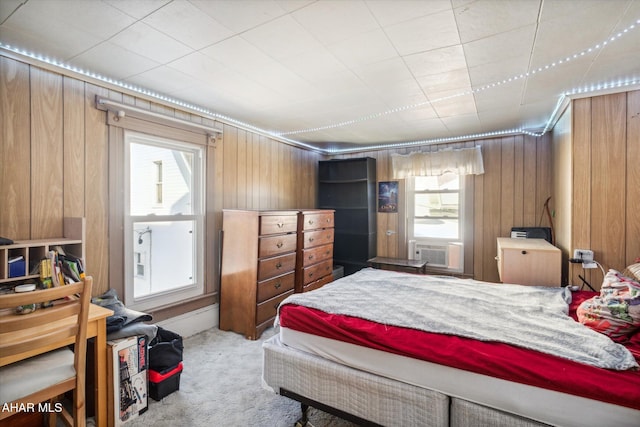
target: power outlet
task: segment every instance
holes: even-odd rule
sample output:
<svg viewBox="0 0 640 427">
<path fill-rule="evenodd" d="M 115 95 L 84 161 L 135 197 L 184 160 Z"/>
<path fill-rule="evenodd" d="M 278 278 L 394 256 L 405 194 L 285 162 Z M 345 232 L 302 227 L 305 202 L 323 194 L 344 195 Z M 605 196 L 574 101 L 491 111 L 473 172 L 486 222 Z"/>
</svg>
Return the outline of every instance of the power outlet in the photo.
<svg viewBox="0 0 640 427">
<path fill-rule="evenodd" d="M 575 260 L 579 260 L 584 263 L 588 263 L 593 261 L 594 259 L 594 253 L 592 250 L 584 249 L 574 249 L 573 257 Z"/>
</svg>

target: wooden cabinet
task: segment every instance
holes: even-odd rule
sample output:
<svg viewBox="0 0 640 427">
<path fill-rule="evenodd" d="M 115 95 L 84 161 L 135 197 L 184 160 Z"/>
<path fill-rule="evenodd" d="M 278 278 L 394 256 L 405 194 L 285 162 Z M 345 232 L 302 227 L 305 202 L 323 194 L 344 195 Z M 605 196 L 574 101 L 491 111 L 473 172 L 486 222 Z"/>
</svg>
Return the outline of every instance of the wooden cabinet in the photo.
<svg viewBox="0 0 640 427">
<path fill-rule="evenodd" d="M 220 329 L 233 331 L 244 334 L 248 339 L 257 339 L 265 329 L 272 325 L 279 303 L 294 292 L 297 248 L 298 211 L 267 211 L 223 210 L 223 235 L 220 304 Z"/>
<path fill-rule="evenodd" d="M 325 209 L 334 209 L 335 215 L 334 263 L 343 266 L 345 275 L 351 274 L 367 266 L 367 260 L 376 256 L 377 245 L 376 206 L 376 160 L 372 158 L 354 158 L 319 161 L 318 200 L 318 208 Z"/>
<path fill-rule="evenodd" d="M 561 285 L 561 250 L 542 239 L 497 238 L 497 253 L 496 257 L 500 279 L 503 283 L 512 283 L 525 285 L 546 286 L 554 287 Z"/>
<path fill-rule="evenodd" d="M 10 285 L 19 284 L 25 280 L 30 279 L 38 280 L 40 276 L 30 272 L 35 272 L 40 261 L 45 258 L 49 251 L 59 247 L 69 254 L 85 260 L 85 218 L 64 218 L 63 229 L 64 237 L 56 238 L 15 241 L 12 245 L 0 245 L 0 285 Z M 11 260 L 20 260 L 15 263 L 10 263 Z"/>
<path fill-rule="evenodd" d="M 296 292 L 304 292 L 319 288 L 333 280 L 333 250 L 334 228 L 334 210 L 305 210 L 298 213 L 298 250 L 296 274 Z"/>
</svg>

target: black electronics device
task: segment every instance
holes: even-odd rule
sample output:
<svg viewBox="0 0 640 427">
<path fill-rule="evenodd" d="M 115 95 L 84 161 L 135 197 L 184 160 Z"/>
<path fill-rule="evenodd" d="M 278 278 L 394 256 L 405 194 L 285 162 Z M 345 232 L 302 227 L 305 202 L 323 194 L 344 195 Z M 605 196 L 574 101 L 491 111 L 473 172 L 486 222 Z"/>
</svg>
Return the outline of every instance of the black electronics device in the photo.
<svg viewBox="0 0 640 427">
<path fill-rule="evenodd" d="M 535 238 L 544 239 L 550 243 L 552 243 L 551 229 L 548 227 L 513 227 L 511 230 L 511 238 Z"/>
</svg>

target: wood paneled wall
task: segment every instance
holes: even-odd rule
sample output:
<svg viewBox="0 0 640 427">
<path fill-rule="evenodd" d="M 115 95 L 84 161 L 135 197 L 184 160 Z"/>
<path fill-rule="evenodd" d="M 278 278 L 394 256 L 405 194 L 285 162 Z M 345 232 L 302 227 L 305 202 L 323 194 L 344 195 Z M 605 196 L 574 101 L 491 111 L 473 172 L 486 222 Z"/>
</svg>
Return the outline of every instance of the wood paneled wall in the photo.
<svg viewBox="0 0 640 427">
<path fill-rule="evenodd" d="M 611 268 L 621 271 L 640 256 L 640 166 L 640 90 L 572 100 L 571 110 L 571 164 L 565 166 L 572 169 L 571 181 L 572 191 L 570 195 L 571 221 L 570 253 L 575 249 L 590 249 L 594 251 L 596 260 L 602 264 L 605 270 Z M 587 280 L 598 290 L 602 282 L 602 272 L 598 269 L 585 271 Z M 571 284 L 582 284 L 577 275 L 583 271 L 580 266 L 572 265 L 570 271 Z M 555 138 L 555 144 L 561 139 Z"/>
<path fill-rule="evenodd" d="M 213 124 L 211 120 L 161 105 L 24 63 L 9 57 L 0 56 L 0 235 L 19 240 L 62 236 L 64 216 L 85 216 L 87 225 L 86 260 L 89 272 L 94 278 L 94 295 L 101 294 L 110 287 L 110 274 L 118 274 L 110 268 L 110 240 L 122 241 L 111 234 L 122 230 L 109 230 L 111 202 L 108 195 L 115 193 L 109 187 L 109 128 L 106 123 L 106 112 L 95 108 L 95 95 L 198 123 Z M 221 219 L 222 208 L 282 209 L 315 207 L 317 162 L 322 158 L 320 154 L 297 148 L 230 125 L 224 125 L 222 138 L 208 157 L 208 193 L 211 197 L 207 214 Z M 217 229 L 207 235 L 216 238 L 222 221 L 216 220 Z M 215 264 L 219 253 L 210 255 L 208 263 Z M 216 250 L 216 242 L 208 242 L 207 247 Z M 219 286 L 206 285 L 215 292 Z"/>
<path fill-rule="evenodd" d="M 406 154 L 415 151 L 432 151 L 445 148 L 456 148 L 480 146 L 482 151 L 485 171 L 482 175 L 465 177 L 465 210 L 467 217 L 465 228 L 465 273 L 479 280 L 499 282 L 496 259 L 496 237 L 508 237 L 512 226 L 548 226 L 548 219 L 542 215 L 545 200 L 551 196 L 550 137 L 546 135 L 540 138 L 519 135 L 441 145 L 434 145 L 398 150 L 383 150 L 340 156 L 341 158 L 369 156 L 377 159 L 377 181 L 394 181 L 391 165 L 391 154 L 396 153 Z M 377 251 L 379 256 L 401 257 L 406 256 L 405 237 L 405 217 L 403 213 L 377 213 Z M 405 194 L 401 194 L 400 204 L 404 203 Z"/>
<path fill-rule="evenodd" d="M 560 129 L 570 129 L 571 146 L 569 160 L 556 161 L 552 180 L 552 161 L 557 154 L 551 137 L 510 136 L 445 145 L 451 147 L 481 145 L 486 174 L 466 178 L 466 208 L 470 218 L 466 228 L 465 272 L 481 280 L 498 281 L 495 257 L 497 236 L 508 236 L 511 226 L 548 226 L 542 205 L 552 192 L 557 193 L 565 174 L 557 167 L 570 161 L 573 189 L 565 194 L 555 194 L 549 206 L 571 206 L 571 214 L 558 221 L 556 233 L 567 236 L 566 227 L 571 227 L 569 248 L 591 248 L 605 267 L 622 269 L 640 255 L 640 150 L 640 91 L 573 100 L 570 124 L 561 124 L 553 138 L 557 142 Z M 27 64 L 0 55 L 0 235 L 18 240 L 62 236 L 64 216 L 84 216 L 87 221 L 87 265 L 96 280 L 95 295 L 109 288 L 109 202 L 108 131 L 104 112 L 94 108 L 97 95 L 204 124 L 210 120 Z M 225 124 L 222 140 L 208 160 L 208 184 L 213 190 L 213 214 L 219 217 L 223 208 L 280 209 L 315 207 L 317 186 L 317 162 L 325 157 Z M 378 213 L 378 256 L 406 256 L 404 212 L 396 214 Z M 377 159 L 377 181 L 393 180 L 390 154 L 444 148 L 435 145 L 399 150 L 381 150 L 335 157 L 341 158 L 369 156 Z M 576 283 L 576 271 L 571 271 L 572 282 Z M 601 277 L 593 277 L 592 282 L 601 282 Z"/>
</svg>

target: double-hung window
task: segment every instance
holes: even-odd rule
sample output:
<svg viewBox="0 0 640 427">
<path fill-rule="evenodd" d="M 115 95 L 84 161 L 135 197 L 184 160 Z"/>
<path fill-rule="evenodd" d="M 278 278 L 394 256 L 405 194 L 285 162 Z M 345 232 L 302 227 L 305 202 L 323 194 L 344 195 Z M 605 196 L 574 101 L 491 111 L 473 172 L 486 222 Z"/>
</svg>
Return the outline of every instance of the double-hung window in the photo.
<svg viewBox="0 0 640 427">
<path fill-rule="evenodd" d="M 408 213 L 409 255 L 413 258 L 426 260 L 429 265 L 458 271 L 462 271 L 462 252 L 464 215 L 463 202 L 463 180 L 459 175 L 452 173 L 446 173 L 436 176 L 416 176 L 408 179 Z"/>
<path fill-rule="evenodd" d="M 204 278 L 203 254 L 204 248 L 204 146 L 133 132 L 125 132 L 125 214 L 124 223 L 125 261 L 125 299 L 127 306 L 144 310 L 202 295 Z"/>
</svg>

